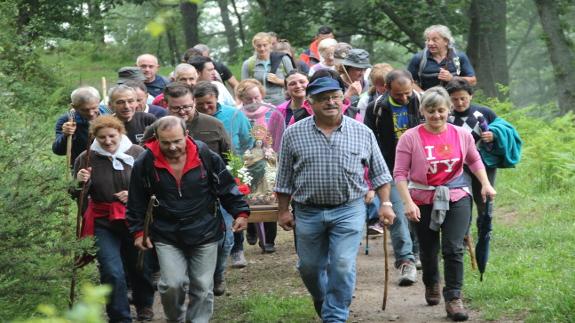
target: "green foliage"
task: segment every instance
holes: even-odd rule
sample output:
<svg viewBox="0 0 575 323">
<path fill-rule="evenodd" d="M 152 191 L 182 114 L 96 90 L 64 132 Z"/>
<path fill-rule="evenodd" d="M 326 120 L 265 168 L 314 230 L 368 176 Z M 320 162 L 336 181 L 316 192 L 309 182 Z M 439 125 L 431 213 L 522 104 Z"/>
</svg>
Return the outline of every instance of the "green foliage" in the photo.
<svg viewBox="0 0 575 323">
<path fill-rule="evenodd" d="M 95 287 L 87 283 L 82 289 L 82 296 L 79 302 L 74 305 L 73 308 L 60 315 L 55 306 L 51 305 L 42 304 L 38 306 L 38 311 L 45 317 L 41 318 L 36 318 L 23 321 L 21 323 L 70 323 L 74 322 L 95 323 L 102 323 L 106 322 L 103 316 L 105 305 L 107 295 L 111 292 L 111 287 L 104 285 Z"/>
</svg>

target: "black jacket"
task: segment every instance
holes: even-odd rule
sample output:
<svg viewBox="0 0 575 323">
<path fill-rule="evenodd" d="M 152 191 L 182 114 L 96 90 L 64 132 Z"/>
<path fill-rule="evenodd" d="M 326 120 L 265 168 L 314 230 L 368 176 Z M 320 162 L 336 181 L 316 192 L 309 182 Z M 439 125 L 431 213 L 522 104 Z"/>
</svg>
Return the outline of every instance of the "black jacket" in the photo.
<svg viewBox="0 0 575 323">
<path fill-rule="evenodd" d="M 205 154 L 212 160 L 206 161 L 202 160 L 201 166 L 185 170 L 179 184 L 167 169 L 155 163 L 158 151 L 147 144 L 147 149 L 135 162 L 132 172 L 126 217 L 132 234 L 143 231 L 144 219 L 151 194 L 155 194 L 160 204 L 154 208 L 154 217 L 150 229 L 151 240 L 170 244 L 182 247 L 199 245 L 217 241 L 223 237 L 224 226 L 223 221 L 219 208 L 218 200 L 227 211 L 235 217 L 242 213 L 249 213 L 249 208 L 243 196 L 239 191 L 233 177 L 226 168 L 222 159 L 201 142 L 189 139 L 191 143 L 197 145 L 198 151 L 205 149 Z M 210 181 L 210 174 L 216 174 L 217 180 Z"/>
<path fill-rule="evenodd" d="M 365 115 L 364 122 L 374 133 L 383 156 L 390 171 L 393 172 L 395 159 L 396 147 L 398 140 L 394 130 L 394 123 L 392 109 L 389 99 L 389 93 L 385 93 L 380 97 L 368 104 Z M 418 125 L 422 122 L 422 117 L 419 111 L 420 100 L 417 94 L 413 93 L 408 104 L 408 128 L 412 128 Z"/>
</svg>

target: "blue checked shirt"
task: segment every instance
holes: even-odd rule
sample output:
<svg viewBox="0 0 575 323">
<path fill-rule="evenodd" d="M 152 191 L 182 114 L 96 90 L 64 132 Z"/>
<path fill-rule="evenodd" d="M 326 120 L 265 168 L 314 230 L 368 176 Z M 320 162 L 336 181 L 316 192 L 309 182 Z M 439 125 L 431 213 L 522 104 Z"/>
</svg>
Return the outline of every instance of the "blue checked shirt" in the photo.
<svg viewBox="0 0 575 323">
<path fill-rule="evenodd" d="M 365 165 L 369 170 L 368 175 L 373 187 L 377 188 L 393 180 L 380 151 L 374 135 L 368 127 L 344 115 L 341 125 L 327 138 L 316 125 L 313 117 L 308 117 L 287 128 L 282 139 L 282 148 L 280 152 L 278 170 L 274 192 L 289 194 L 296 202 L 308 205 L 334 206 L 348 202 L 364 196 L 369 189 L 365 179 Z"/>
</svg>

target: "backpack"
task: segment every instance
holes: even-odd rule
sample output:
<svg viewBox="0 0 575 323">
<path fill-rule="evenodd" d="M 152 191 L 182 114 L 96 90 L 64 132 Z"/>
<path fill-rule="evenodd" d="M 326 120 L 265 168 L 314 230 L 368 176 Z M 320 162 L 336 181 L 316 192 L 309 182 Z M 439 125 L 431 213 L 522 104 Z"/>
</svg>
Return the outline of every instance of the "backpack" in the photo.
<svg viewBox="0 0 575 323">
<path fill-rule="evenodd" d="M 281 65 L 283 69 L 284 74 L 287 74 L 287 70 L 285 68 L 282 63 L 283 57 L 287 55 L 290 58 L 293 68 L 296 68 L 296 65 L 292 57 L 286 53 L 280 52 L 271 52 L 270 55 L 270 69 L 269 73 L 275 74 L 280 66 Z M 255 56 L 251 56 L 248 60 L 248 76 L 253 77 L 255 68 L 256 58 Z"/>
<path fill-rule="evenodd" d="M 456 75 L 459 76 L 461 72 L 461 65 L 459 57 L 455 48 L 449 47 L 448 50 L 448 59 L 451 55 L 451 59 L 456 69 Z M 418 77 L 420 83 L 422 79 L 424 69 L 427 63 L 427 56 L 428 50 L 427 48 L 422 52 L 422 56 L 420 60 L 418 72 Z"/>
</svg>

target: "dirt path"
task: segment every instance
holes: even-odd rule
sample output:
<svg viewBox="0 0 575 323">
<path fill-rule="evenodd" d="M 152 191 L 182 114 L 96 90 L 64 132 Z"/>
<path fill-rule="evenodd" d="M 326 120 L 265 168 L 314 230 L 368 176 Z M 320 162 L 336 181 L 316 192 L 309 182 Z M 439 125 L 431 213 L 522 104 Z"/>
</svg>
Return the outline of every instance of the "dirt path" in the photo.
<svg viewBox="0 0 575 323">
<path fill-rule="evenodd" d="M 436 306 L 427 306 L 424 297 L 424 288 L 421 279 L 421 272 L 418 271 L 419 280 L 415 285 L 408 287 L 399 287 L 397 283 L 399 276 L 398 271 L 393 268 L 392 246 L 388 243 L 390 271 L 390 281 L 386 311 L 381 310 L 384 280 L 383 239 L 380 236 L 371 238 L 369 242 L 369 255 L 364 254 L 364 239 L 357 260 L 357 283 L 355 295 L 352 303 L 349 322 L 449 322 L 446 316 L 443 302 Z M 296 257 L 293 245 L 293 237 L 291 232 L 286 232 L 278 230 L 277 253 L 263 255 L 257 246 L 246 246 L 246 257 L 250 265 L 243 269 L 228 269 L 227 276 L 228 291 L 224 296 L 216 298 L 213 322 L 250 322 L 250 319 L 237 312 L 230 310 L 230 304 L 239 299 L 256 291 L 263 293 L 275 293 L 279 291 L 284 295 L 308 295 L 295 269 Z M 157 316 L 155 322 L 164 322 L 163 310 L 156 294 L 155 312 Z M 481 322 L 478 312 L 469 311 L 470 317 L 469 322 Z M 288 279 L 278 279 L 278 277 L 287 277 Z"/>
</svg>

